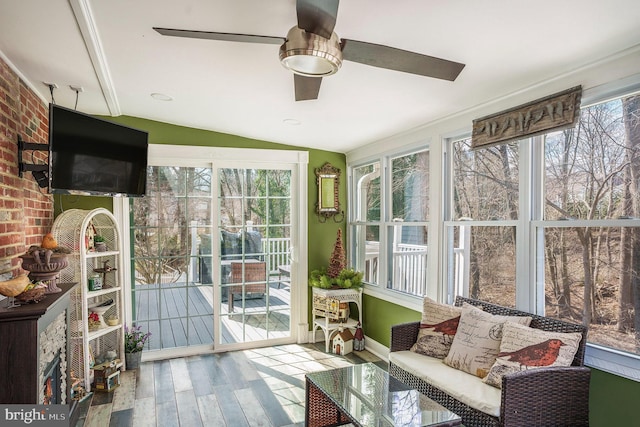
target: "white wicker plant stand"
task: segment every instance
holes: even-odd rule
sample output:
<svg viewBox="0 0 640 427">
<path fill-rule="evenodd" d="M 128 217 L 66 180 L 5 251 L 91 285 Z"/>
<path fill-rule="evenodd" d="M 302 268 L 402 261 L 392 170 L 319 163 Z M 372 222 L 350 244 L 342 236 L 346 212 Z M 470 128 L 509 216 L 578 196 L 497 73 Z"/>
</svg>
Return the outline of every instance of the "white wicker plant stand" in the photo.
<svg viewBox="0 0 640 427">
<path fill-rule="evenodd" d="M 362 326 L 362 288 L 356 289 L 327 289 L 312 287 L 314 303 L 313 306 L 313 319 L 312 342 L 315 343 L 315 333 L 318 328 L 324 332 L 325 342 L 325 351 L 329 353 L 330 344 L 330 340 L 332 333 L 340 328 L 348 328 L 355 329 L 359 321 Z M 350 318 L 344 322 L 340 322 L 334 314 L 329 312 L 316 303 L 320 299 L 328 299 L 337 300 L 338 302 L 355 303 L 358 309 L 358 320 Z"/>
<path fill-rule="evenodd" d="M 92 210 L 69 209 L 59 215 L 53 225 L 52 232 L 59 245 L 69 248 L 72 253 L 68 256 L 69 266 L 61 272 L 61 282 L 76 282 L 80 284 L 71 296 L 70 321 L 69 369 L 77 377 L 83 379 L 86 391 L 91 391 L 93 378 L 93 364 L 108 352 L 120 360 L 124 370 L 123 287 L 123 266 L 120 232 L 115 218 L 107 209 L 99 208 Z M 113 299 L 113 303 L 106 309 L 96 310 L 103 312 L 104 320 L 113 317 L 118 318 L 118 324 L 111 326 L 101 323 L 97 329 L 89 328 L 89 320 L 90 308 Z M 95 274 L 95 269 L 103 269 L 106 260 L 111 271 L 104 273 L 98 273 L 103 279 L 102 290 L 90 290 L 88 285 L 90 277 Z M 91 244 L 93 233 L 103 236 L 108 250 L 97 253 Z"/>
</svg>

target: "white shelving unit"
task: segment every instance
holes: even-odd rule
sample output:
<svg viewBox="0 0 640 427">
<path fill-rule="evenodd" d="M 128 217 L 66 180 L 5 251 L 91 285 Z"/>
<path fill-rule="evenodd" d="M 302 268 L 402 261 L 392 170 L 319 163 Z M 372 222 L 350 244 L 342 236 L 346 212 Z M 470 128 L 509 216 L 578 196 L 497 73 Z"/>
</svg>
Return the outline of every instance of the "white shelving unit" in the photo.
<svg viewBox="0 0 640 427">
<path fill-rule="evenodd" d="M 340 328 L 348 328 L 355 329 L 359 321 L 362 326 L 362 288 L 356 289 L 327 289 L 312 287 L 314 303 L 313 306 L 313 319 L 312 342 L 315 343 L 315 333 L 317 329 L 321 329 L 324 333 L 325 339 L 325 351 L 329 353 L 330 344 L 330 340 L 332 333 Z M 315 301 L 319 298 L 337 300 L 338 302 L 355 303 L 358 309 L 358 320 L 349 318 L 345 323 L 327 316 L 325 311 L 318 309 Z"/>
<path fill-rule="evenodd" d="M 76 377 L 84 379 L 84 385 L 87 391 L 91 391 L 93 379 L 93 364 L 105 356 L 107 351 L 113 351 L 122 363 L 122 369 L 125 369 L 124 344 L 124 335 L 123 286 L 124 282 L 121 240 L 119 227 L 114 216 L 104 207 L 92 210 L 69 209 L 59 215 L 54 222 L 52 233 L 60 246 L 68 247 L 73 252 L 68 256 L 69 266 L 61 271 L 60 281 L 80 283 L 71 295 L 70 326 L 69 365 Z M 114 317 L 119 319 L 118 324 L 114 326 L 104 326 L 95 330 L 89 328 L 90 308 L 113 299 L 113 304 L 103 313 L 104 320 Z M 89 278 L 95 274 L 95 269 L 103 269 L 106 261 L 112 270 L 106 273 L 98 273 L 103 278 L 102 289 L 90 291 Z M 94 234 L 104 236 L 108 251 L 100 252 L 95 251 L 92 240 Z"/>
</svg>

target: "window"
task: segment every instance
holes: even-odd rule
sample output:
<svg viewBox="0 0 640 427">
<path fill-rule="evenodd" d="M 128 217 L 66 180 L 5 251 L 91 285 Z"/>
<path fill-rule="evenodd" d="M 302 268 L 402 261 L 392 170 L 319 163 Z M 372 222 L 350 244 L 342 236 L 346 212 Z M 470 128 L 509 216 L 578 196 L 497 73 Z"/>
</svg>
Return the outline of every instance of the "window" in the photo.
<svg viewBox="0 0 640 427">
<path fill-rule="evenodd" d="M 387 158 L 352 168 L 351 176 L 351 187 L 353 195 L 353 208 L 350 226 L 352 235 L 351 244 L 352 264 L 364 272 L 364 279 L 367 284 L 413 296 L 421 296 L 426 293 L 427 273 L 429 193 L 429 152 L 425 150 Z"/>
<path fill-rule="evenodd" d="M 351 244 L 352 248 L 351 253 L 355 255 L 351 261 L 355 268 L 365 273 L 363 279 L 366 283 L 378 284 L 380 251 L 380 225 L 381 203 L 380 180 L 380 162 L 375 162 L 353 169 L 352 180 L 355 196 L 355 202 L 353 212 L 353 219 L 351 223 L 352 235 Z"/>
<path fill-rule="evenodd" d="M 516 305 L 516 227 L 518 218 L 519 164 L 518 144 L 507 144 L 481 150 L 471 151 L 469 138 L 452 143 L 453 180 L 452 185 L 452 208 L 451 221 L 448 222 L 450 234 L 448 252 L 451 263 L 450 267 L 455 276 L 450 289 L 454 295 L 463 295 L 512 307 Z"/>
<path fill-rule="evenodd" d="M 545 311 L 546 315 L 589 324 L 589 342 L 619 350 L 640 355 L 640 188 L 640 94 L 613 100 L 582 109 L 579 124 L 573 129 L 546 135 L 544 155 L 544 220 L 534 224 L 544 249 L 544 265 Z"/>
<path fill-rule="evenodd" d="M 511 306 L 589 326 L 589 344 L 640 356 L 640 167 L 640 95 L 621 98 L 582 108 L 579 122 L 574 128 L 495 147 L 471 151 L 468 140 L 451 141 L 446 145 L 450 156 L 449 191 L 445 205 L 446 277 L 450 292 Z"/>
</svg>

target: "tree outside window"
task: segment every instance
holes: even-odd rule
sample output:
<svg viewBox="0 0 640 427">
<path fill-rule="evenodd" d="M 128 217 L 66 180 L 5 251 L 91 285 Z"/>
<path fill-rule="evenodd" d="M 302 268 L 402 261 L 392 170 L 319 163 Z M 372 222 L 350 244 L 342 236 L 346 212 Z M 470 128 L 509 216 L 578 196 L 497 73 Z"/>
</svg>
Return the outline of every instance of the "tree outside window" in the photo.
<svg viewBox="0 0 640 427">
<path fill-rule="evenodd" d="M 471 152 L 468 139 L 452 142 L 452 176 L 451 213 L 445 228 L 448 239 L 448 276 L 456 293 L 507 305 L 515 305 L 517 289 L 526 295 L 532 295 L 531 287 L 543 286 L 545 315 L 589 325 L 589 342 L 640 355 L 640 187 L 640 95 L 634 95 L 583 108 L 578 123 L 574 128 L 523 141 Z M 529 153 L 532 164 L 523 169 L 531 188 L 525 188 L 519 180 L 522 152 Z M 518 196 L 529 197 L 530 210 L 519 207 Z M 527 260 L 522 272 L 516 271 L 517 259 Z M 537 144 L 544 144 L 544 150 L 536 150 Z"/>
</svg>

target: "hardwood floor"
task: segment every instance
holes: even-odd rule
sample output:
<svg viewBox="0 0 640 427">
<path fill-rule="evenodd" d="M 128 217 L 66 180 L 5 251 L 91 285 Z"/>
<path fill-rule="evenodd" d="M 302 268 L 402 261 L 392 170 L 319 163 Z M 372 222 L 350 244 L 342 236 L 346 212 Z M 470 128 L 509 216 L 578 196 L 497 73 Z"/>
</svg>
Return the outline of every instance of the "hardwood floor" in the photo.
<svg viewBox="0 0 640 427">
<path fill-rule="evenodd" d="M 324 353 L 324 343 L 314 344 L 277 346 L 258 349 L 142 363 L 139 370 L 122 372 L 121 385 L 110 393 L 95 393 L 84 425 L 88 427 L 123 426 L 148 427 L 235 426 L 304 426 L 304 373 L 368 362 L 374 362 L 387 369 L 386 363 L 367 351 L 351 353 L 345 356 Z"/>
</svg>

